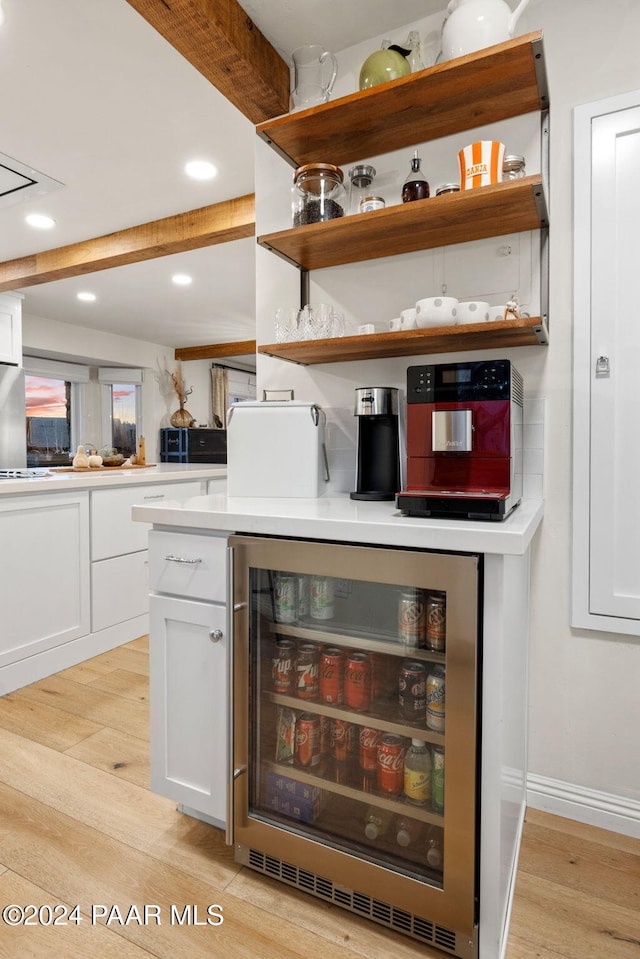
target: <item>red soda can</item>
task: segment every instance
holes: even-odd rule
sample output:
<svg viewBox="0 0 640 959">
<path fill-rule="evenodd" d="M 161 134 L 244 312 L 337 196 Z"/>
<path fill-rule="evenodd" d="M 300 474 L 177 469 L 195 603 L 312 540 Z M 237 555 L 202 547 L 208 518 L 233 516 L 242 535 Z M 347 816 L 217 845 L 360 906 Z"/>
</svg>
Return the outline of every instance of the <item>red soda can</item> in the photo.
<svg viewBox="0 0 640 959">
<path fill-rule="evenodd" d="M 372 674 L 369 656 L 364 653 L 356 652 L 348 655 L 345 665 L 344 678 L 344 697 L 346 706 L 358 710 L 366 710 L 370 707 L 371 698 Z"/>
<path fill-rule="evenodd" d="M 404 745 L 402 737 L 391 734 L 385 734 L 381 738 L 377 754 L 377 785 L 379 791 L 390 796 L 398 796 L 402 793 L 404 782 Z"/>
<path fill-rule="evenodd" d="M 292 695 L 294 690 L 294 653 L 295 645 L 293 641 L 286 639 L 282 639 L 277 641 L 274 654 L 272 661 L 272 672 L 273 688 L 274 692 L 285 695 Z"/>
<path fill-rule="evenodd" d="M 365 726 L 360 728 L 359 741 L 359 761 L 361 770 L 370 772 L 377 770 L 377 756 L 380 739 L 380 732 L 372 727 Z"/>
<path fill-rule="evenodd" d="M 296 660 L 296 694 L 298 698 L 309 700 L 317 698 L 319 690 L 319 664 L 320 656 L 317 647 L 313 644 L 308 643 L 299 645 Z"/>
<path fill-rule="evenodd" d="M 353 736 L 353 728 L 352 724 L 344 720 L 338 719 L 331 719 L 330 751 L 334 759 L 340 762 L 348 760 L 351 750 L 351 744 Z"/>
<path fill-rule="evenodd" d="M 336 648 L 327 648 L 322 652 L 320 660 L 320 677 L 319 684 L 321 701 L 330 704 L 341 704 L 343 700 L 343 659 L 342 652 Z"/>
<path fill-rule="evenodd" d="M 303 767 L 313 767 L 320 763 L 321 751 L 321 732 L 319 716 L 308 713 L 303 713 L 296 722 L 295 741 L 295 751 L 294 756 L 296 764 Z"/>
</svg>

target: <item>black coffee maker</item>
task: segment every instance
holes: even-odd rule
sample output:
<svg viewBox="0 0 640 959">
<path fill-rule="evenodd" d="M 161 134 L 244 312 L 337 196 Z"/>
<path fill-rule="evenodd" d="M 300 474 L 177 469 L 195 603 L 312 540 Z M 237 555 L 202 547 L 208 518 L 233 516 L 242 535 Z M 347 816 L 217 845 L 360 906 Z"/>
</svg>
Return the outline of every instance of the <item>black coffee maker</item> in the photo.
<svg viewBox="0 0 640 959">
<path fill-rule="evenodd" d="M 386 387 L 365 387 L 356 389 L 354 415 L 358 417 L 356 490 L 349 495 L 353 500 L 393 500 L 401 487 L 398 405 L 398 389 Z"/>
</svg>

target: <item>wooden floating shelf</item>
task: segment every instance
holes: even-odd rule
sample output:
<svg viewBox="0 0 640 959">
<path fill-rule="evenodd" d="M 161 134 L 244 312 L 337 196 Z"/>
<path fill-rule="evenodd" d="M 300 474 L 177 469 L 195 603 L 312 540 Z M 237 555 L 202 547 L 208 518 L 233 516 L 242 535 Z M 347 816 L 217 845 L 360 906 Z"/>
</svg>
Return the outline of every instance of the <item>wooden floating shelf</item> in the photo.
<svg viewBox="0 0 640 959">
<path fill-rule="evenodd" d="M 387 83 L 302 111 L 267 121 L 257 126 L 257 133 L 295 167 L 315 160 L 339 164 L 364 157 L 371 157 L 531 112 L 549 109 L 541 31 L 536 31 Z"/>
<path fill-rule="evenodd" d="M 301 268 L 312 270 L 439 247 L 492 237 L 539 229 L 549 224 L 541 177 L 533 175 L 521 179 L 393 206 L 380 210 L 348 216 L 260 236 L 257 243 Z"/>
<path fill-rule="evenodd" d="M 304 365 L 314 365 L 328 363 L 463 351 L 468 350 L 491 350 L 544 344 L 548 344 L 548 334 L 544 320 L 540 316 L 521 319 L 406 331 L 264 345 L 258 347 L 257 352 Z"/>
</svg>

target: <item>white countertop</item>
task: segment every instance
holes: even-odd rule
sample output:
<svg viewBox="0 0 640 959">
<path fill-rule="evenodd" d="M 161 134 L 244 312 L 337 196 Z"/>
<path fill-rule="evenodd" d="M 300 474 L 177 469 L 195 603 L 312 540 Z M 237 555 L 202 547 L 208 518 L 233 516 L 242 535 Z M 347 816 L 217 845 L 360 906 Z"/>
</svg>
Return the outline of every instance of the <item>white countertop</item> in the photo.
<svg viewBox="0 0 640 959">
<path fill-rule="evenodd" d="M 543 516 L 543 501 L 524 500 L 504 522 L 417 518 L 402 516 L 393 502 L 353 501 L 347 494 L 316 498 L 231 498 L 221 493 L 134 507 L 132 511 L 133 520 L 198 531 L 215 530 L 254 534 L 262 534 L 429 549 L 520 555 L 525 553 Z"/>
<path fill-rule="evenodd" d="M 59 492 L 67 490 L 94 489 L 174 481 L 205 479 L 226 478 L 226 467 L 203 464 L 180 464 L 162 463 L 157 465 L 143 468 L 116 468 L 105 470 L 74 472 L 51 472 L 33 477 L 12 479 L 0 479 L 0 495 L 12 495 L 28 493 Z"/>
</svg>

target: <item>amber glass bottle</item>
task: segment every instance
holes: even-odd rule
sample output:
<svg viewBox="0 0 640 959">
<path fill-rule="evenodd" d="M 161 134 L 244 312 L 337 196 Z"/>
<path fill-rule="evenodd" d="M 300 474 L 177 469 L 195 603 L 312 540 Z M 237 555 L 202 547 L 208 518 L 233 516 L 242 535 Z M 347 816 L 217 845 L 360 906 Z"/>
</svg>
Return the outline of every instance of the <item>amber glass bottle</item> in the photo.
<svg viewBox="0 0 640 959">
<path fill-rule="evenodd" d="M 402 190 L 402 202 L 408 202 L 428 198 L 430 195 L 429 184 L 426 179 L 420 168 L 421 164 L 421 160 L 416 150 L 411 161 L 411 170 L 404 182 Z"/>
</svg>

